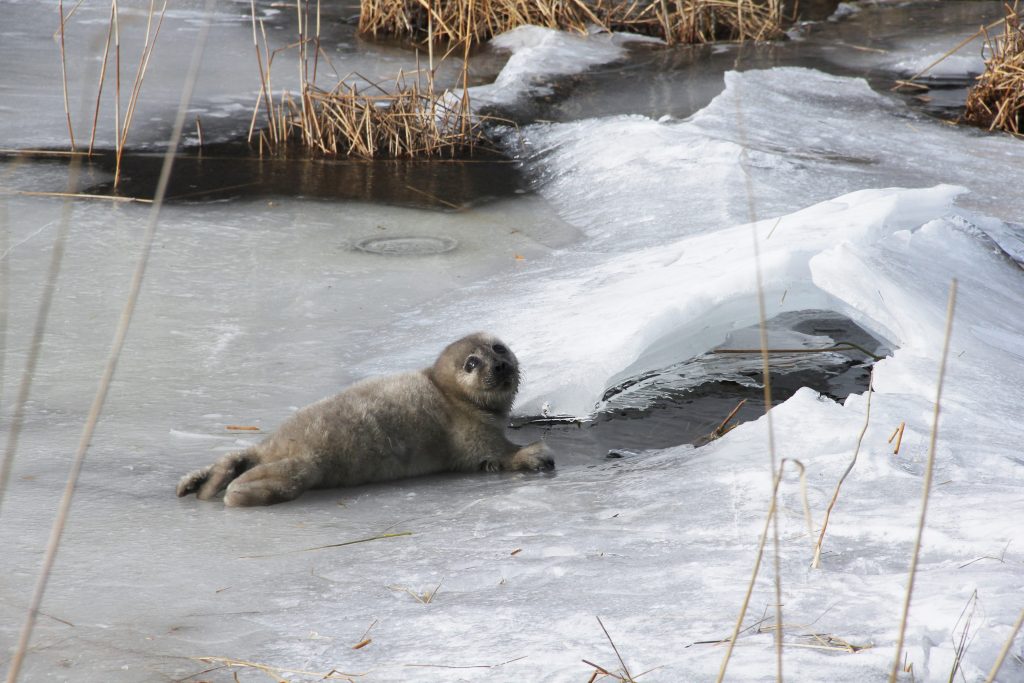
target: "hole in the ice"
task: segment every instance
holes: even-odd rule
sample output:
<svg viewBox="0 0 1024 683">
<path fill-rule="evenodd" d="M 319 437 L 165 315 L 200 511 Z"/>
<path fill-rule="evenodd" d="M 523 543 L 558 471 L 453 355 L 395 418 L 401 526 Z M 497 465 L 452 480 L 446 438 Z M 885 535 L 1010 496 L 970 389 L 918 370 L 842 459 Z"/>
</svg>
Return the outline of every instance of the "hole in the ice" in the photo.
<svg viewBox="0 0 1024 683">
<path fill-rule="evenodd" d="M 458 246 L 458 242 L 452 238 L 442 237 L 420 236 L 422 237 L 376 237 L 363 239 L 356 243 L 355 248 L 360 251 L 390 256 L 410 256 L 433 255 L 445 253 L 452 251 Z"/>
<path fill-rule="evenodd" d="M 515 440 L 544 438 L 563 461 L 594 462 L 595 457 L 618 459 L 646 450 L 686 444 L 702 445 L 737 405 L 745 401 L 728 424 L 732 426 L 760 417 L 764 413 L 763 378 L 759 348 L 759 333 L 757 325 L 736 331 L 713 351 L 672 365 L 626 379 L 606 391 L 595 415 L 587 422 L 561 418 L 525 418 L 512 425 L 523 435 Z M 877 358 L 891 354 L 891 349 L 848 318 L 831 311 L 813 310 L 784 313 L 768 322 L 773 402 L 780 403 L 805 386 L 837 401 L 866 390 L 871 367 Z M 741 353 L 721 353 L 732 349 Z"/>
</svg>

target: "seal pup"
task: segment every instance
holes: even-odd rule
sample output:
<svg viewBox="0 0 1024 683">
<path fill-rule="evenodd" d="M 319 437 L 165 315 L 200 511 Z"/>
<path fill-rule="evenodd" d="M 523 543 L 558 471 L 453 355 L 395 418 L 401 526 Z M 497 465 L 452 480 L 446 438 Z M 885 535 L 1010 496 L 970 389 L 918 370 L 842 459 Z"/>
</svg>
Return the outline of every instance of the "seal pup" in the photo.
<svg viewBox="0 0 1024 683">
<path fill-rule="evenodd" d="M 431 367 L 418 371 L 364 380 L 335 395 L 300 409 L 262 442 L 247 449 L 224 456 L 212 464 L 183 476 L 176 489 L 179 497 L 194 493 L 201 499 L 211 499 L 225 489 L 224 504 L 230 506 L 268 505 L 292 500 L 308 489 L 350 486 L 442 472 L 553 469 L 554 463 L 542 441 L 521 447 L 509 441 L 504 433 L 520 378 L 517 358 L 507 346 L 491 334 L 476 333 L 458 340 L 446 347 Z"/>
</svg>

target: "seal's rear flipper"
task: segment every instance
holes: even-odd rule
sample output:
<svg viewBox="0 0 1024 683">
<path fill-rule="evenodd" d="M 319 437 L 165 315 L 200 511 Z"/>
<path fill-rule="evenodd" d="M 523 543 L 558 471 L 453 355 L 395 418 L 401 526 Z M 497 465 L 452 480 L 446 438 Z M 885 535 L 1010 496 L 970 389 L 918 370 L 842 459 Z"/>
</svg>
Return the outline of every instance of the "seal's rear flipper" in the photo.
<svg viewBox="0 0 1024 683">
<path fill-rule="evenodd" d="M 304 491 L 314 486 L 318 478 L 319 471 L 304 460 L 293 458 L 257 465 L 230 483 L 223 502 L 228 506 L 249 506 L 270 505 L 295 499 Z"/>
</svg>

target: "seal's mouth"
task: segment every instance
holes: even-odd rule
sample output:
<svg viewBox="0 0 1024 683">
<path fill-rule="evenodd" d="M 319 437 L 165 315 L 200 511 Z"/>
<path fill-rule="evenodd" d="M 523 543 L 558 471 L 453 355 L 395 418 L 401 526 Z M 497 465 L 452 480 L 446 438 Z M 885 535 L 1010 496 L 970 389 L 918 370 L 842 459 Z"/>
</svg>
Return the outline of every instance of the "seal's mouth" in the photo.
<svg viewBox="0 0 1024 683">
<path fill-rule="evenodd" d="M 491 389 L 515 390 L 518 387 L 519 375 L 517 368 L 513 365 L 502 362 L 493 367 L 487 375 L 485 384 Z"/>
</svg>

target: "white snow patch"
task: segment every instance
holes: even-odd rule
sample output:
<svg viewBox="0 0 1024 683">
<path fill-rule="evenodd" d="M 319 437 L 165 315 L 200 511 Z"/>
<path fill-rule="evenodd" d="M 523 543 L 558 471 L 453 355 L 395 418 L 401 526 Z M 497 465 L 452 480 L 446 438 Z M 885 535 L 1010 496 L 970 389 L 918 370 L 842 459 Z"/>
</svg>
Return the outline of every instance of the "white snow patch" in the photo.
<svg viewBox="0 0 1024 683">
<path fill-rule="evenodd" d="M 610 63 L 620 59 L 625 55 L 625 45 L 630 42 L 661 42 L 656 39 L 628 34 L 596 32 L 584 36 L 536 26 L 522 26 L 494 37 L 489 43 L 494 47 L 510 51 L 512 54 L 493 83 L 469 88 L 470 97 L 475 106 L 511 104 L 524 97 L 548 94 L 550 90 L 544 79 L 581 73 L 593 66 Z"/>
</svg>

